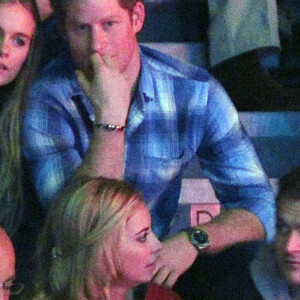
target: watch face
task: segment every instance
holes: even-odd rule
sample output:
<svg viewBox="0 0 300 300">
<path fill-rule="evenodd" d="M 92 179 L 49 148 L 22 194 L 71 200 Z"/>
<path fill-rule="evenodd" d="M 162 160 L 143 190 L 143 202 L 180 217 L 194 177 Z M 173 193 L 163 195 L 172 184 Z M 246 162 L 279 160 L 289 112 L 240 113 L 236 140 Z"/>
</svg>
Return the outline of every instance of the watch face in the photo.
<svg viewBox="0 0 300 300">
<path fill-rule="evenodd" d="M 202 249 L 206 248 L 211 245 L 210 244 L 209 239 L 207 233 L 203 231 L 198 229 L 197 231 L 197 229 L 193 231 L 191 235 L 191 243 L 195 245 L 198 249 Z"/>
<path fill-rule="evenodd" d="M 202 244 L 207 242 L 208 241 L 208 237 L 206 233 L 202 231 L 196 230 L 193 235 L 195 240 L 199 243 Z"/>
</svg>

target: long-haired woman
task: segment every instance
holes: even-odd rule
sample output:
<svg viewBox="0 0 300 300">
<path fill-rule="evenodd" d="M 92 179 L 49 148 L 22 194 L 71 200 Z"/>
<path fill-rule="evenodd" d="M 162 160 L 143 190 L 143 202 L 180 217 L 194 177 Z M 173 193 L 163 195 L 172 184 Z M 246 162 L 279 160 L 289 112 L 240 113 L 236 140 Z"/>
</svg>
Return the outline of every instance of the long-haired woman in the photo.
<svg viewBox="0 0 300 300">
<path fill-rule="evenodd" d="M 151 218 L 140 193 L 125 182 L 112 179 L 98 178 L 91 179 L 79 179 L 68 186 L 51 206 L 47 220 L 42 232 L 38 245 L 38 266 L 36 286 L 39 296 L 35 299 L 55 299 L 59 300 L 92 299 L 124 299 L 127 292 L 137 285 L 148 282 L 152 279 L 156 261 L 161 245 L 151 229 Z"/>
</svg>

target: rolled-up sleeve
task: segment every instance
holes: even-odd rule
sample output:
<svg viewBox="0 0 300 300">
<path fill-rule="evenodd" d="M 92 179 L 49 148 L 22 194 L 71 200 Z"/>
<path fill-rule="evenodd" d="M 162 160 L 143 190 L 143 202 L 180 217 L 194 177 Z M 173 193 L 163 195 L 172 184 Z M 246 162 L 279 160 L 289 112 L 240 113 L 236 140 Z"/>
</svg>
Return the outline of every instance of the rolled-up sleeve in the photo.
<svg viewBox="0 0 300 300">
<path fill-rule="evenodd" d="M 254 147 L 238 118 L 238 114 L 223 88 L 213 79 L 211 79 L 207 107 L 205 136 L 203 142 L 198 151 L 200 161 L 204 173 L 211 181 L 217 196 L 225 209 L 239 208 L 243 208 L 250 211 L 258 217 L 264 227 L 267 241 L 271 241 L 275 233 L 275 203 L 273 190 L 256 154 Z"/>
</svg>

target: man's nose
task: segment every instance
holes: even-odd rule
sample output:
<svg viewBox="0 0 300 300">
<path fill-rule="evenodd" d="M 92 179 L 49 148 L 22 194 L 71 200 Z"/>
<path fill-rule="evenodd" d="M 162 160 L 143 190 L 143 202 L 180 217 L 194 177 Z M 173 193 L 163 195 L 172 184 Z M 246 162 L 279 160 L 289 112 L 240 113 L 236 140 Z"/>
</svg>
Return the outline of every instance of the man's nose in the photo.
<svg viewBox="0 0 300 300">
<path fill-rule="evenodd" d="M 92 52 L 95 52 L 101 54 L 101 55 L 106 53 L 105 52 L 107 47 L 107 36 L 106 34 L 101 27 L 101 25 L 97 25 L 93 27 L 91 35 L 91 47 Z"/>
<path fill-rule="evenodd" d="M 4 43 L 4 32 L 2 28 L 0 28 L 0 46 L 1 48 L 3 41 Z"/>
<path fill-rule="evenodd" d="M 286 248 L 288 253 L 293 253 L 297 252 L 300 253 L 300 232 L 296 230 L 293 230 L 290 235 L 287 243 L 287 247 Z"/>
</svg>

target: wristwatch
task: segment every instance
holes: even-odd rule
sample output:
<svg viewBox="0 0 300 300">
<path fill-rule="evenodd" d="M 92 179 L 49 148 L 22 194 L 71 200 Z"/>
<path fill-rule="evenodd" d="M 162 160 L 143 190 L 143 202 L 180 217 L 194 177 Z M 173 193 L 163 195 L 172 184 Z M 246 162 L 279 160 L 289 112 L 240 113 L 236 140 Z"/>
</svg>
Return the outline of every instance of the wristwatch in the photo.
<svg viewBox="0 0 300 300">
<path fill-rule="evenodd" d="M 210 242 L 208 234 L 203 230 L 199 228 L 190 227 L 192 228 L 187 228 L 181 231 L 187 232 L 189 240 L 192 245 L 197 249 L 199 253 L 202 253 L 204 249 L 210 247 Z"/>
</svg>

